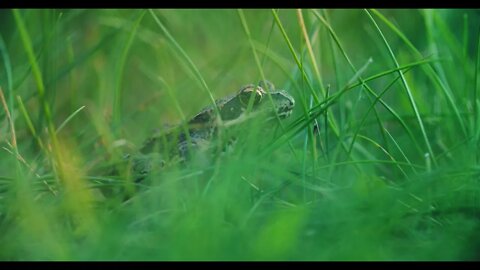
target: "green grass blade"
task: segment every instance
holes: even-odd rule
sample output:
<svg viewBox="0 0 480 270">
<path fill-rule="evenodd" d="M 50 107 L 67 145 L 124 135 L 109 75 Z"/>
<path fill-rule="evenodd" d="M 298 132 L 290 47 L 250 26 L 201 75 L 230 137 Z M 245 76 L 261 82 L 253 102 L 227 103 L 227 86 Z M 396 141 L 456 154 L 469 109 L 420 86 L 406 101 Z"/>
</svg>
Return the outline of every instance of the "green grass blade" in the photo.
<svg viewBox="0 0 480 270">
<path fill-rule="evenodd" d="M 105 34 L 100 41 L 90 48 L 81 53 L 76 57 L 74 62 L 68 63 L 61 67 L 54 77 L 50 80 L 47 80 L 45 86 L 48 87 L 54 83 L 60 80 L 70 73 L 76 68 L 87 62 L 94 56 L 103 48 L 113 39 L 120 33 L 120 30 L 116 29 Z M 18 80 L 20 81 L 16 86 L 17 88 L 21 81 L 22 80 Z"/>
<path fill-rule="evenodd" d="M 397 165 L 397 167 L 405 177 L 407 179 L 409 178 L 408 175 L 402 168 L 399 164 L 397 160 L 383 147 L 378 143 L 370 138 L 367 137 L 362 135 L 357 135 L 359 139 L 360 138 L 361 138 L 371 143 L 376 147 L 380 149 L 392 162 L 392 163 Z M 412 164 L 409 165 L 413 168 Z"/>
<path fill-rule="evenodd" d="M 310 120 L 306 121 L 307 118 L 301 117 L 293 121 L 286 129 L 287 133 L 280 137 L 269 146 L 267 152 L 281 145 L 284 140 L 289 140 L 292 138 L 308 125 L 312 123 L 315 119 L 317 117 L 326 111 L 329 107 L 337 102 L 341 96 L 358 86 L 358 84 L 353 84 L 346 87 L 341 91 L 329 96 L 328 98 L 311 108 L 309 112 L 311 116 Z M 408 126 L 399 114 L 390 106 L 381 99 L 378 101 L 389 111 L 405 130 L 413 142 L 420 154 L 421 151 L 411 131 Z M 408 69 L 427 63 L 424 60 L 410 64 L 408 64 L 400 68 L 393 69 L 388 73 L 384 72 L 374 75 L 363 81 L 363 83 L 385 76 L 404 69 Z M 376 98 L 379 96 L 374 92 L 368 92 Z"/>
<path fill-rule="evenodd" d="M 428 65 L 425 69 L 426 74 L 431 77 L 433 82 L 434 82 L 438 85 L 445 96 L 449 104 L 456 115 L 459 124 L 463 132 L 466 136 L 466 130 L 463 119 L 460 114 L 460 111 L 457 106 L 453 99 L 453 95 L 451 90 L 447 88 L 447 87 L 442 81 L 439 76 L 435 71 L 432 66 Z M 390 28 L 419 58 L 423 58 L 423 56 L 407 37 L 391 22 L 382 14 L 374 8 L 371 12 L 374 14 Z M 367 11 L 370 16 L 370 12 L 371 11 Z"/>
<path fill-rule="evenodd" d="M 143 18 L 147 11 L 141 11 L 136 20 L 133 24 L 131 29 L 129 29 L 129 34 L 127 40 L 123 49 L 117 66 L 116 73 L 115 86 L 113 94 L 113 115 L 112 120 L 113 126 L 119 126 L 122 118 L 121 113 L 122 100 L 121 99 L 122 95 L 121 91 L 121 87 L 124 75 L 123 73 L 128 54 L 132 45 L 139 26 Z"/>
<path fill-rule="evenodd" d="M 26 28 L 25 24 L 18 10 L 14 9 L 13 13 L 22 41 L 24 47 L 28 57 L 30 63 L 37 87 L 38 94 L 42 104 L 45 115 L 47 119 L 49 133 L 53 142 L 55 143 L 56 139 L 54 126 L 52 120 L 52 116 L 50 111 L 50 107 L 47 100 L 45 98 L 45 88 L 43 80 L 38 63 L 35 57 L 31 40 Z"/>
<path fill-rule="evenodd" d="M 466 13 L 464 13 L 463 18 L 463 35 L 462 33 L 463 41 L 463 58 L 466 59 L 467 59 L 468 55 L 468 48 L 469 36 L 468 25 L 469 27 L 468 20 L 468 14 Z"/>
<path fill-rule="evenodd" d="M 66 125 L 81 111 L 87 106 L 83 106 L 81 107 L 75 111 L 70 115 L 68 116 L 64 122 L 62 122 L 56 130 L 57 135 L 65 126 Z"/>
<path fill-rule="evenodd" d="M 0 52 L 5 70 L 7 82 L 6 87 L 8 95 L 9 107 L 11 108 L 11 112 L 10 112 L 12 119 L 15 119 L 15 113 L 13 109 L 14 107 L 14 100 L 13 85 L 12 72 L 12 68 L 10 58 L 3 38 L 1 34 L 0 36 Z"/>
<path fill-rule="evenodd" d="M 266 76 L 265 75 L 261 64 L 258 55 L 254 46 L 253 40 L 251 36 L 249 28 L 242 10 L 238 9 L 237 11 L 239 16 L 245 33 L 249 42 L 250 47 L 254 57 L 255 62 L 260 74 L 260 76 L 262 80 L 266 80 Z M 254 96 L 252 95 L 249 101 L 246 111 L 249 112 L 252 110 L 253 106 Z M 278 113 L 276 113 L 276 117 L 283 131 L 283 128 L 284 130 L 283 124 L 279 117 L 278 118 Z M 269 100 L 273 106 L 273 101 L 270 95 L 268 95 Z"/>
<path fill-rule="evenodd" d="M 415 114 L 424 140 L 427 147 L 428 152 L 430 155 L 435 165 L 436 165 L 436 160 L 431 146 L 421 117 L 414 98 L 409 85 L 404 77 L 402 72 L 399 72 L 401 79 L 403 85 L 407 93 L 410 103 Z M 380 35 L 396 67 L 400 67 L 395 55 L 392 50 L 386 38 L 376 22 L 367 9 L 365 11 Z"/>
<path fill-rule="evenodd" d="M 423 165 L 408 163 L 400 161 L 385 160 L 375 159 L 369 159 L 365 160 L 358 160 L 346 161 L 330 163 L 331 164 L 319 166 L 320 169 L 335 167 L 344 166 L 342 165 L 363 164 L 390 164 L 398 166 L 402 166 L 410 168 L 413 167 L 419 169 L 425 170 L 427 168 Z"/>
<path fill-rule="evenodd" d="M 325 19 L 317 12 L 313 11 L 314 15 L 326 26 L 337 45 L 349 64 L 352 70 L 357 74 L 358 72 L 349 58 L 342 46 L 338 37 Z M 379 99 L 380 103 L 396 118 L 397 118 L 399 122 L 406 131 L 412 141 L 419 151 L 419 153 L 424 154 L 419 147 L 417 141 L 415 137 L 408 127 L 395 111 L 387 104 L 381 99 Z M 370 95 L 377 97 L 377 94 L 367 85 L 365 80 L 361 77 L 358 77 L 359 81 L 359 85 L 364 86 Z M 377 122 L 383 132 L 384 129 L 382 122 Z M 397 65 L 396 70 L 401 73 L 399 65 L 398 67 Z M 350 155 L 349 149 L 351 148 L 347 148 L 348 155 Z M 387 74 L 391 71 L 387 71 L 387 73 L 380 73 L 383 74 Z M 374 75 L 373 78 L 379 75 Z"/>
<path fill-rule="evenodd" d="M 19 108 L 30 131 L 33 136 L 37 142 L 37 143 L 40 148 L 40 149 L 44 150 L 44 146 L 42 141 L 38 135 L 31 119 L 25 107 L 21 97 L 19 96 L 17 96 L 17 100 L 19 107 Z"/>
<path fill-rule="evenodd" d="M 153 11 L 152 9 L 149 9 L 149 12 L 152 16 L 156 23 L 172 46 L 176 51 L 181 56 L 183 61 L 185 61 L 193 72 L 195 74 L 196 78 L 208 95 L 211 103 L 214 108 L 215 112 L 219 115 L 219 111 L 217 106 L 215 102 L 215 99 L 212 93 L 200 72 L 196 66 L 188 55 L 178 43 L 163 24 L 158 17 Z"/>
<path fill-rule="evenodd" d="M 250 32 L 248 25 L 242 10 L 238 8 L 238 14 L 240 18 L 243 28 L 249 42 L 252 52 L 254 56 L 255 62 L 260 73 L 262 80 L 266 80 L 266 77 L 264 73 L 256 50 Z M 275 115 L 279 124 L 281 129 L 285 131 L 285 128 L 281 120 L 278 115 L 278 112 L 275 112 Z M 249 101 L 249 103 L 247 107 L 247 112 L 250 111 L 253 106 L 254 96 L 252 95 Z M 295 157 L 297 160 L 298 158 L 295 153 L 294 149 L 290 142 L 288 142 L 290 148 L 292 153 Z M 267 94 L 269 101 L 274 107 L 274 101 L 268 91 Z"/>
<path fill-rule="evenodd" d="M 316 78 L 320 86 L 322 96 L 326 96 L 326 91 L 323 85 L 323 82 L 319 67 L 318 66 L 313 50 L 305 23 L 302 11 L 302 9 L 297 9 L 297 16 L 302 33 L 304 41 L 305 41 L 309 58 L 314 70 Z M 318 33 L 318 28 L 317 31 Z"/>
<path fill-rule="evenodd" d="M 51 112 L 50 107 L 46 99 L 45 94 L 45 88 L 44 84 L 38 63 L 35 57 L 32 44 L 31 39 L 28 33 L 24 22 L 18 10 L 14 9 L 13 13 L 17 27 L 21 37 L 22 43 L 27 54 L 28 59 L 31 66 L 37 87 L 38 95 L 44 111 L 47 123 L 47 128 L 52 145 L 55 160 L 59 162 L 62 160 L 58 151 L 58 143 L 55 130 Z M 61 179 L 62 175 L 63 177 L 62 166 L 58 166 L 58 172 Z"/>
<path fill-rule="evenodd" d="M 276 11 L 272 9 L 272 13 L 285 41 L 286 42 L 291 53 L 298 67 L 298 68 L 302 75 L 303 80 L 307 85 L 307 86 L 310 91 L 310 93 L 314 99 L 315 103 L 318 104 L 320 100 L 311 83 L 307 76 L 302 64 L 298 57 L 288 36 L 280 20 Z M 331 117 L 331 113 L 327 117 L 332 130 L 338 139 L 340 135 L 335 118 Z M 311 125 L 305 125 L 308 129 L 308 133 L 310 134 L 310 138 L 313 138 L 313 131 Z M 312 123 L 315 119 L 311 120 L 307 118 L 309 118 L 309 114 L 305 114 L 305 116 L 308 120 L 307 123 Z M 346 147 L 342 141 L 342 145 L 346 150 Z"/>
<path fill-rule="evenodd" d="M 480 133 L 479 114 L 478 104 L 477 104 L 479 84 L 480 62 L 480 26 L 477 33 L 477 38 L 475 54 L 475 66 L 474 83 L 472 91 L 473 119 L 473 134 L 475 134 L 475 145 L 478 146 Z M 475 151 L 476 160 L 479 161 L 478 151 Z"/>
<path fill-rule="evenodd" d="M 381 99 L 384 94 L 401 78 L 398 75 L 392 82 L 388 84 L 382 92 L 377 96 L 376 96 L 362 118 L 356 130 L 356 131 L 353 132 L 352 141 L 350 144 L 349 149 L 349 154 L 352 150 L 355 142 L 355 139 L 357 135 L 360 131 L 368 116 L 371 110 L 373 110 L 375 106 Z M 407 69 L 405 72 L 409 71 Z"/>
<path fill-rule="evenodd" d="M 411 164 L 411 168 L 416 175 L 418 173 L 415 168 L 416 168 L 409 159 L 405 153 L 402 149 L 399 144 L 387 129 L 386 128 L 385 132 L 393 143 L 394 143 L 395 147 L 397 148 L 404 159 L 405 159 L 406 163 Z"/>
<path fill-rule="evenodd" d="M 277 25 L 281 32 L 284 39 L 287 44 L 290 51 L 302 75 L 302 77 L 306 83 L 308 87 L 308 88 L 313 96 L 316 103 L 318 103 L 320 100 L 317 94 L 313 88 L 304 69 L 303 70 L 303 65 L 299 59 L 291 42 L 278 16 L 278 12 L 273 9 L 271 11 L 275 19 L 275 21 Z"/>
</svg>

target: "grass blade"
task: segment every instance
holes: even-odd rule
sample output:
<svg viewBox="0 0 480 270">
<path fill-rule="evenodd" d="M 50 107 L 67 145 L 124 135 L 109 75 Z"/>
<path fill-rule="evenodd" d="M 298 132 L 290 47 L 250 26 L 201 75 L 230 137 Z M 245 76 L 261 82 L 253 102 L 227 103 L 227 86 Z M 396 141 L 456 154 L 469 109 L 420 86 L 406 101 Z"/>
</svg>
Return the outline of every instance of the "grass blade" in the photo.
<svg viewBox="0 0 480 270">
<path fill-rule="evenodd" d="M 8 97 L 9 103 L 9 107 L 12 109 L 11 114 L 12 119 L 15 119 L 14 110 L 13 111 L 14 101 L 13 85 L 12 72 L 12 68 L 10 58 L 3 38 L 1 34 L 0 36 L 0 51 L 2 58 L 5 70 L 6 75 L 7 83 L 6 87 L 9 98 Z"/>
<path fill-rule="evenodd" d="M 478 95 L 479 82 L 480 64 L 480 28 L 479 26 L 477 37 L 475 56 L 475 69 L 474 82 L 474 86 L 472 90 L 473 106 L 473 134 L 475 134 L 475 138 L 476 142 L 475 145 L 478 146 L 478 145 L 480 133 L 479 127 L 480 129 L 479 120 L 479 113 L 477 101 Z M 477 163 L 479 160 L 478 151 L 475 151 L 476 159 Z"/>
<path fill-rule="evenodd" d="M 76 115 L 86 107 L 87 106 L 83 106 L 81 107 L 75 111 L 69 116 L 67 118 L 63 123 L 59 125 L 59 126 L 56 130 L 57 135 L 62 129 L 63 129 L 65 125 L 69 123 L 75 116 Z"/>
<path fill-rule="evenodd" d="M 31 39 L 28 33 L 24 22 L 18 10 L 14 9 L 13 13 L 18 30 L 20 34 L 21 40 L 28 57 L 29 63 L 30 63 L 37 87 L 38 96 L 43 108 L 47 122 L 47 128 L 52 145 L 55 160 L 60 163 L 53 163 L 59 165 L 62 160 L 58 151 L 58 143 L 49 104 L 45 97 L 45 88 L 44 84 L 38 63 L 35 57 L 32 44 Z M 63 175 L 61 166 L 57 167 L 60 177 Z"/>
<path fill-rule="evenodd" d="M 131 29 L 129 29 L 129 34 L 127 40 L 123 49 L 119 60 L 119 64 L 117 66 L 116 75 L 115 86 L 113 94 L 113 115 L 112 120 L 113 126 L 119 126 L 121 119 L 121 106 L 122 104 L 121 99 L 122 95 L 121 90 L 121 86 L 123 78 L 123 73 L 128 54 L 133 43 L 134 38 L 137 32 L 139 26 L 143 18 L 147 11 L 141 11 L 137 19 L 133 24 Z"/>
<path fill-rule="evenodd" d="M 215 99 L 213 95 L 203 77 L 198 69 L 191 59 L 170 33 L 160 20 L 156 14 L 154 13 L 152 9 L 149 9 L 149 12 L 152 16 L 158 26 L 172 46 L 176 51 L 182 58 L 182 60 L 186 62 L 195 75 L 198 81 L 202 87 L 206 92 L 215 111 L 217 115 L 219 115 L 219 111 L 217 106 L 215 102 Z"/>
<path fill-rule="evenodd" d="M 412 93 L 408 84 L 402 72 L 399 72 L 400 77 L 403 84 L 407 93 L 410 103 L 415 114 L 423 137 L 429 153 L 435 165 L 436 165 L 436 160 L 433 151 L 426 133 L 424 125 L 418 109 Z M 390 46 L 383 33 L 376 22 L 373 18 L 368 10 L 365 11 L 377 30 L 383 41 L 396 67 L 400 67 L 400 66 Z"/>
<path fill-rule="evenodd" d="M 313 11 L 314 15 L 326 26 L 343 55 L 346 59 L 350 66 L 353 71 L 357 74 L 358 72 L 349 58 L 342 46 L 339 39 L 336 34 L 325 19 L 317 12 Z M 421 155 L 423 152 L 419 146 L 417 141 L 415 137 L 403 120 L 399 117 L 398 113 L 395 112 L 392 107 L 387 104 L 381 99 L 379 99 L 380 103 L 396 118 L 397 118 L 402 127 L 404 128 L 412 141 L 418 150 Z M 365 80 L 361 77 L 358 77 L 359 82 L 357 85 L 364 86 L 368 93 L 376 98 L 377 94 L 367 85 Z M 379 126 L 380 126 L 382 131 L 385 130 L 381 122 L 378 122 Z M 401 72 L 400 67 L 396 67 L 397 72 Z M 349 147 L 350 150 L 346 150 L 349 156 L 351 150 Z M 380 74 L 388 74 L 384 72 Z M 375 75 L 371 77 L 379 76 Z"/>
<path fill-rule="evenodd" d="M 432 81 L 436 83 L 447 99 L 448 103 L 456 115 L 459 124 L 465 136 L 467 135 L 466 130 L 463 119 L 461 116 L 460 111 L 457 106 L 453 99 L 453 95 L 451 89 L 448 89 L 446 85 L 442 81 L 439 76 L 435 71 L 432 66 L 428 65 L 424 67 L 424 69 L 427 75 L 431 77 Z M 391 22 L 384 16 L 374 8 L 371 12 L 377 16 L 381 20 L 408 46 L 419 58 L 423 58 L 423 56 L 407 37 Z M 370 15 L 369 11 L 367 11 Z"/>
</svg>

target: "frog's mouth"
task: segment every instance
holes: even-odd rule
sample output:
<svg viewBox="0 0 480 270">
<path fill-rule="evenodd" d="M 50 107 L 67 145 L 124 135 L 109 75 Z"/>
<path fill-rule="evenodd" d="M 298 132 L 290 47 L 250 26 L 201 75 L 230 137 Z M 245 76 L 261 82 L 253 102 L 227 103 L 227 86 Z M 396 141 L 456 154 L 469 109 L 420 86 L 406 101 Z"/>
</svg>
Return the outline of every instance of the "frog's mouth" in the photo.
<svg viewBox="0 0 480 270">
<path fill-rule="evenodd" d="M 269 115 L 268 120 L 274 119 L 275 118 L 284 119 L 288 117 L 292 114 L 295 103 L 294 99 L 287 92 L 283 91 L 277 91 L 270 94 L 273 102 L 273 106 L 271 106 L 271 102 L 267 100 L 261 105 L 259 105 L 263 108 L 257 108 L 257 111 L 261 111 L 268 112 Z"/>
<path fill-rule="evenodd" d="M 293 99 L 289 99 L 283 101 L 279 104 L 276 107 L 276 112 L 280 119 L 284 119 L 288 117 L 292 114 L 293 110 L 295 104 Z"/>
<path fill-rule="evenodd" d="M 280 119 L 284 119 L 288 117 L 292 114 L 293 108 L 293 106 L 282 106 L 277 109 L 277 113 Z"/>
<path fill-rule="evenodd" d="M 295 103 L 294 99 L 287 92 L 282 90 L 283 91 L 279 91 L 275 94 L 278 104 L 277 102 L 276 110 L 277 114 L 280 119 L 284 119 L 288 117 L 292 114 Z"/>
</svg>

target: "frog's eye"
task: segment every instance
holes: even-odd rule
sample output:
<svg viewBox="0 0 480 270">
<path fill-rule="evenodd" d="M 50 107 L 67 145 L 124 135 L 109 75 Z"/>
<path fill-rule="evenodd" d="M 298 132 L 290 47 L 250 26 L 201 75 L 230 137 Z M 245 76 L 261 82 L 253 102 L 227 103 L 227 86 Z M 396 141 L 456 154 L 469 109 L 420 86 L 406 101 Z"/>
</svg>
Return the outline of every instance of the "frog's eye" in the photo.
<svg viewBox="0 0 480 270">
<path fill-rule="evenodd" d="M 247 107 L 250 101 L 250 98 L 254 95 L 256 96 L 252 98 L 254 99 L 253 104 L 254 105 L 258 104 L 262 99 L 265 92 L 261 87 L 252 85 L 249 85 L 242 88 L 239 93 L 239 99 L 242 105 L 246 107 Z"/>
<path fill-rule="evenodd" d="M 261 80 L 258 85 L 266 91 L 274 91 L 275 89 L 275 88 L 274 84 L 267 80 Z"/>
</svg>

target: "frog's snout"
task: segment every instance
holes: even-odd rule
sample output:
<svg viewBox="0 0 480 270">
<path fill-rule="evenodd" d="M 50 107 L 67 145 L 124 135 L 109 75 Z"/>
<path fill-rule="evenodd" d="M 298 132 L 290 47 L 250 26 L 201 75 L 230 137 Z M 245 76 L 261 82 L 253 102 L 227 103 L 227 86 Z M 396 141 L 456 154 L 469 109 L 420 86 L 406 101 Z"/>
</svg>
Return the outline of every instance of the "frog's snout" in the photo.
<svg viewBox="0 0 480 270">
<path fill-rule="evenodd" d="M 277 110 L 278 116 L 282 119 L 284 119 L 290 116 L 292 113 L 295 103 L 293 99 L 292 97 L 292 99 L 288 99 L 284 102 L 278 106 Z"/>
<path fill-rule="evenodd" d="M 280 107 L 278 111 L 278 116 L 282 119 L 284 119 L 288 117 L 292 114 L 293 108 L 294 107 L 289 107 L 283 106 L 285 107 Z"/>
<path fill-rule="evenodd" d="M 288 102 L 288 106 L 292 111 L 295 104 L 293 97 L 291 100 L 290 98 Z"/>
</svg>

